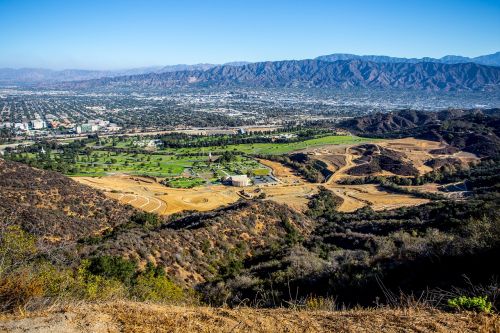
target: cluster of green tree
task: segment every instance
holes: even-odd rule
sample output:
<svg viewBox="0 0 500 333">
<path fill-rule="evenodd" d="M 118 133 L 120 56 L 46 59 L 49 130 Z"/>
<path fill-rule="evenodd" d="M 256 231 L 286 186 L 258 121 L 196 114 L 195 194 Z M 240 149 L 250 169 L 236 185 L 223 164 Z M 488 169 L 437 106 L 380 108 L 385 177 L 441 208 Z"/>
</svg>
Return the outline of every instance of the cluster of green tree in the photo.
<svg viewBox="0 0 500 333">
<path fill-rule="evenodd" d="M 404 194 L 408 194 L 417 197 L 432 200 L 444 200 L 445 198 L 443 194 L 437 193 L 421 191 L 414 189 L 404 187 L 393 183 L 389 181 L 385 180 L 385 181 L 380 182 L 380 186 L 387 191 L 397 193 Z"/>
<path fill-rule="evenodd" d="M 15 133 L 13 129 L 5 127 L 1 127 L 0 130 L 0 144 L 3 144 L 11 142 L 11 140 L 15 137 Z"/>
<path fill-rule="evenodd" d="M 341 206 L 344 200 L 340 196 L 335 195 L 324 187 L 320 186 L 317 194 L 309 201 L 308 205 L 308 209 L 306 213 L 310 218 L 316 219 L 322 216 L 334 214 L 337 209 Z"/>
<path fill-rule="evenodd" d="M 248 133 L 233 135 L 190 135 L 182 133 L 172 133 L 158 137 L 163 143 L 163 147 L 174 148 L 204 147 L 223 146 L 242 144 L 269 143 L 290 143 L 297 142 L 334 134 L 331 130 L 319 128 L 307 128 L 300 126 L 286 127 L 280 128 L 275 131 L 266 131 L 254 133 Z M 272 137 L 282 133 L 292 133 L 296 135 L 295 137 Z"/>
<path fill-rule="evenodd" d="M 42 150 L 43 145 L 33 156 L 28 155 L 28 153 L 18 152 L 5 152 L 4 157 L 5 159 L 26 164 L 30 166 L 42 169 L 60 172 L 63 174 L 77 174 L 80 170 L 76 161 L 78 153 L 72 150 L 66 149 L 57 154 L 53 153 L 52 149 L 48 146 Z"/>
<path fill-rule="evenodd" d="M 224 151 L 219 157 L 217 160 L 218 163 L 225 164 L 231 163 L 237 160 L 237 156 L 238 155 L 231 151 Z"/>
</svg>

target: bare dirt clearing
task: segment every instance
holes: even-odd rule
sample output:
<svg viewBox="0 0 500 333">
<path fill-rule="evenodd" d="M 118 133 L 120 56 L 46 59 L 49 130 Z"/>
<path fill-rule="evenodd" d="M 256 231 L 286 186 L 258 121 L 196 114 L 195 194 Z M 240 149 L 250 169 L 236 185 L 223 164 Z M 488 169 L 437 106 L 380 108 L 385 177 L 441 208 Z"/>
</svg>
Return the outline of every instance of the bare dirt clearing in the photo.
<svg viewBox="0 0 500 333">
<path fill-rule="evenodd" d="M 411 161 L 414 166 L 419 170 L 420 174 L 424 174 L 433 170 L 431 167 L 425 165 L 425 162 L 431 159 L 442 159 L 451 157 L 456 158 L 463 162 L 464 164 L 478 160 L 478 158 L 475 154 L 460 151 L 453 154 L 433 154 L 431 151 L 444 148 L 447 146 L 439 142 L 419 139 L 411 138 L 403 138 L 405 139 L 389 140 L 378 143 L 379 145 L 405 154 L 407 159 Z"/>
<path fill-rule="evenodd" d="M 293 170 L 287 167 L 280 163 L 273 161 L 262 159 L 258 159 L 259 163 L 260 163 L 272 169 L 273 175 L 279 179 L 280 183 L 285 184 L 300 184 L 304 182 L 304 179 L 296 174 Z"/>
<path fill-rule="evenodd" d="M 478 160 L 477 156 L 473 154 L 459 151 L 453 154 L 433 154 L 431 151 L 444 148 L 447 146 L 439 142 L 412 138 L 402 138 L 404 139 L 382 140 L 373 143 L 377 146 L 387 148 L 403 155 L 405 161 L 410 162 L 422 175 L 434 169 L 424 164 L 431 159 L 444 159 L 452 157 L 457 159 L 465 164 Z M 335 172 L 328 181 L 328 183 L 334 182 L 345 177 L 358 177 L 353 175 L 347 175 L 346 171 L 358 164 L 354 162 L 361 157 L 360 152 L 355 147 L 358 145 L 334 145 L 332 146 L 316 147 L 303 150 L 303 152 L 313 156 L 315 158 L 323 161 L 328 164 L 330 170 L 335 170 Z M 372 175 L 377 176 L 390 176 L 395 174 L 387 171 L 382 171 Z M 360 162 L 365 164 L 368 162 Z M 341 159 L 343 157 L 343 164 Z"/>
<path fill-rule="evenodd" d="M 497 332 L 500 328 L 500 320 L 498 315 L 477 314 L 472 312 L 457 313 L 453 314 L 431 309 L 369 309 L 334 311 L 323 311 L 313 310 L 305 311 L 285 309 L 222 308 L 175 306 L 116 301 L 102 304 L 81 304 L 44 312 L 30 313 L 23 317 L 11 315 L 0 318 L 0 332 L 50 333 L 55 332 L 75 333 L 88 332 L 101 333 L 128 332 L 132 333 L 167 332 L 287 332 L 337 332 L 341 333 L 362 332 L 384 332 L 388 333 L 403 332 L 417 332 L 421 333 L 434 332 Z"/>
<path fill-rule="evenodd" d="M 347 186 L 337 185 L 326 185 L 325 187 L 344 199 L 344 203 L 339 207 L 339 211 L 350 212 L 368 205 L 375 210 L 393 209 L 405 206 L 413 206 L 423 204 L 429 202 L 427 199 L 417 198 L 410 195 L 391 193 L 387 192 L 372 184 L 368 184 L 364 185 L 351 185 Z"/>
<path fill-rule="evenodd" d="M 112 175 L 114 176 L 96 177 L 73 177 L 76 181 L 104 191 L 106 195 L 119 201 L 149 212 L 153 212 L 164 215 L 171 214 L 185 210 L 208 211 L 239 200 L 236 189 L 220 185 L 207 187 L 199 187 L 191 189 L 177 189 L 167 187 L 148 178 L 125 175 Z"/>
</svg>

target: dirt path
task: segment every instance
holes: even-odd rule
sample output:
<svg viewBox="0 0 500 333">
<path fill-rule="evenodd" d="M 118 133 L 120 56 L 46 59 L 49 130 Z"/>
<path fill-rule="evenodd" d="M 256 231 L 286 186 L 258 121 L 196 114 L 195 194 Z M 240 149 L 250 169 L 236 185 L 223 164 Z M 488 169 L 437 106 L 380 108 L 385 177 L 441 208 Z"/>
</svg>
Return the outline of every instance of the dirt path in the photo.
<svg viewBox="0 0 500 333">
<path fill-rule="evenodd" d="M 354 166 L 353 160 L 353 156 L 349 151 L 350 147 L 346 147 L 344 157 L 345 155 L 345 165 L 340 168 L 331 176 L 329 178 L 326 182 L 326 184 L 331 184 L 331 183 L 336 181 L 346 174 L 344 172 Z"/>
</svg>

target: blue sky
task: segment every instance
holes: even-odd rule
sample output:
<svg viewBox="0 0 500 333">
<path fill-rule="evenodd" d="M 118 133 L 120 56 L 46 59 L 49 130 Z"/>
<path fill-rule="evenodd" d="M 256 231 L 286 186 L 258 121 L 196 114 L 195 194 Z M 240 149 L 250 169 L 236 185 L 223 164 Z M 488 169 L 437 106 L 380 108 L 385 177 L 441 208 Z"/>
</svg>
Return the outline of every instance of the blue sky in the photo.
<svg viewBox="0 0 500 333">
<path fill-rule="evenodd" d="M 442 56 L 448 54 L 475 56 L 500 51 L 500 1 L 420 0 L 324 1 L 310 0 L 268 1 L 254 0 L 250 1 L 136 0 L 0 0 L 0 67 L 27 67 L 109 69 L 185 63 L 221 63 L 240 60 L 255 61 L 310 58 L 332 53 L 379 54 L 405 57 Z"/>
</svg>

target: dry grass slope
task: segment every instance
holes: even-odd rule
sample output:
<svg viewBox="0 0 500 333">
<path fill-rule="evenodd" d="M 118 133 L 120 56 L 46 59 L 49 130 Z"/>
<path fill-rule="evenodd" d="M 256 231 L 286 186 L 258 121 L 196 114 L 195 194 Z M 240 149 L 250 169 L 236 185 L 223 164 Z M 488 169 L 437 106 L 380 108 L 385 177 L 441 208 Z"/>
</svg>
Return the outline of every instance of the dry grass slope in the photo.
<svg viewBox="0 0 500 333">
<path fill-rule="evenodd" d="M 340 333 L 385 332 L 417 332 L 421 333 L 432 332 L 478 332 L 491 333 L 500 331 L 500 319 L 498 315 L 490 315 L 471 313 L 461 313 L 455 314 L 425 309 L 384 309 L 337 311 L 301 311 L 282 309 L 258 309 L 246 308 L 230 309 L 224 308 L 171 306 L 126 302 L 110 302 L 112 303 L 74 305 L 45 312 L 29 314 L 25 317 L 13 316 L 5 316 L 0 319 L 0 332 L 46 333 L 51 332 L 79 333 L 84 332 L 104 333 L 123 332 L 137 333 L 164 332 L 263 332 L 336 332 Z"/>
<path fill-rule="evenodd" d="M 19 224 L 26 230 L 41 238 L 54 243 L 62 241 L 73 241 L 77 239 L 98 233 L 106 229 L 115 227 L 128 221 L 134 210 L 126 206 L 117 205 L 116 201 L 108 198 L 103 194 L 87 186 L 82 185 L 60 174 L 54 172 L 36 169 L 25 165 L 0 159 L 0 226 L 12 224 Z"/>
</svg>

